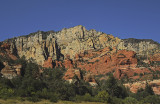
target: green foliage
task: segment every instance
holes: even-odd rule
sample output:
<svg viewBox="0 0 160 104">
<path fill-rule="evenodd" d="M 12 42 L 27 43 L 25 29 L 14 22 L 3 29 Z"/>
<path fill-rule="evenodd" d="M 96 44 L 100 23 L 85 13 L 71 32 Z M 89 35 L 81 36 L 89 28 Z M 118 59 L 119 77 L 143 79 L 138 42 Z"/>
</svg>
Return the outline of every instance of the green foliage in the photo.
<svg viewBox="0 0 160 104">
<path fill-rule="evenodd" d="M 98 58 L 95 62 L 99 62 Z"/>
<path fill-rule="evenodd" d="M 10 88 L 0 88 L 0 98 L 4 98 L 13 96 L 14 92 L 14 90 Z"/>
<path fill-rule="evenodd" d="M 94 102 L 98 101 L 99 100 L 93 97 L 88 93 L 86 93 L 86 94 L 82 96 L 78 95 L 76 95 L 76 98 L 75 96 L 74 101 L 79 102 L 83 101 Z"/>
<path fill-rule="evenodd" d="M 148 93 L 143 90 L 138 90 L 136 94 L 132 94 L 132 97 L 137 98 L 135 99 L 140 100 L 144 98 L 149 95 Z"/>
<path fill-rule="evenodd" d="M 124 104 L 123 99 L 115 97 L 111 97 L 109 102 L 112 104 Z"/>
<path fill-rule="evenodd" d="M 37 64 L 31 62 L 31 61 L 29 62 L 28 62 L 25 69 L 25 73 L 24 77 L 27 78 L 35 78 L 39 77 L 39 68 Z"/>
<path fill-rule="evenodd" d="M 64 71 L 57 69 L 46 69 L 42 75 L 42 79 L 44 83 L 45 81 L 46 86 L 47 86 L 49 91 L 52 92 L 58 93 L 62 96 L 59 97 L 61 98 L 59 99 L 68 100 L 71 98 L 69 97 L 75 96 L 75 90 L 74 88 L 75 86 L 66 82 L 63 80 L 62 81 L 63 74 L 62 72 Z"/>
<path fill-rule="evenodd" d="M 154 95 L 152 88 L 148 84 L 147 82 L 146 87 L 144 90 L 140 90 L 135 94 L 131 93 L 129 96 L 128 92 L 129 92 L 123 85 L 123 83 L 115 79 L 113 75 L 111 73 L 106 75 L 108 76 L 109 75 L 108 80 L 103 80 L 99 81 L 97 77 L 98 86 L 94 87 L 91 86 L 83 80 L 78 79 L 75 77 L 76 82 L 71 84 L 63 80 L 63 78 L 65 70 L 62 68 L 55 68 L 45 69 L 43 73 L 39 73 L 40 66 L 39 66 L 31 61 L 26 62 L 24 57 L 23 57 L 13 62 L 17 64 L 22 64 L 22 76 L 17 77 L 10 80 L 0 77 L 0 98 L 7 99 L 11 97 L 19 97 L 34 102 L 40 101 L 40 99 L 47 99 L 51 101 L 52 102 L 56 102 L 59 100 L 69 100 L 81 102 L 81 101 L 92 102 L 102 102 L 114 104 L 127 104 L 138 103 L 140 104 L 140 102 L 144 103 L 148 103 L 159 104 L 159 97 Z M 81 70 L 82 76 L 84 76 L 85 72 Z M 99 77 L 103 77 L 100 74 Z M 149 99 L 154 99 L 152 100 L 147 100 Z"/>
<path fill-rule="evenodd" d="M 83 81 L 79 81 L 77 84 L 76 86 L 75 84 L 75 88 L 74 86 L 76 94 L 81 95 L 83 95 L 87 93 L 91 93 L 92 88 L 89 86 L 89 84 Z"/>
<path fill-rule="evenodd" d="M 13 63 L 17 64 L 21 64 L 22 66 L 22 70 L 21 74 L 23 77 L 25 73 L 25 69 L 28 63 L 27 62 L 24 55 L 23 57 L 22 55 L 22 57 L 18 59 Z"/>
<path fill-rule="evenodd" d="M 153 95 L 154 97 L 154 93 L 152 87 L 149 85 L 148 84 L 146 81 L 146 85 L 145 89 L 139 89 L 136 94 L 132 94 L 134 93 L 130 94 L 130 96 L 140 101 L 141 100 L 145 99 L 147 96 L 152 96 Z"/>
<path fill-rule="evenodd" d="M 50 97 L 50 101 L 55 103 L 58 102 L 59 98 L 58 99 L 59 95 L 58 94 L 54 94 Z"/>
<path fill-rule="evenodd" d="M 144 91 L 150 95 L 154 95 L 154 93 L 152 88 L 146 81 L 146 86 Z"/>
<path fill-rule="evenodd" d="M 106 90 L 109 94 L 109 95 L 118 97 L 123 98 L 127 96 L 128 96 L 127 90 L 126 89 L 123 85 L 118 83 L 118 82 L 114 77 L 113 75 L 110 75 L 107 81 L 102 82 L 100 83 L 101 89 L 102 90 Z"/>
<path fill-rule="evenodd" d="M 142 67 L 149 67 L 151 65 L 142 61 L 147 60 L 147 56 L 136 56 L 137 60 L 138 60 L 137 64 L 138 68 L 139 66 Z"/>
<path fill-rule="evenodd" d="M 36 79 L 28 78 L 29 79 L 25 79 L 22 81 L 22 85 L 20 86 L 20 90 L 21 89 L 25 90 L 22 96 L 34 96 L 36 92 L 44 88 L 45 88 L 45 84 L 42 82 Z"/>
<path fill-rule="evenodd" d="M 93 100 L 92 96 L 88 93 L 87 92 L 84 96 L 84 101 L 93 101 Z"/>
<path fill-rule="evenodd" d="M 11 80 L 11 82 L 15 89 L 20 87 L 22 85 L 22 81 L 23 77 L 19 76 L 16 77 Z"/>
<path fill-rule="evenodd" d="M 8 79 L 4 78 L 0 78 L 0 87 L 3 88 L 13 88 L 13 86 L 12 82 Z"/>
<path fill-rule="evenodd" d="M 109 96 L 108 92 L 104 91 L 100 91 L 96 97 L 99 101 L 104 102 L 108 102 L 109 98 Z"/>
<path fill-rule="evenodd" d="M 4 98 L 11 97 L 13 96 L 15 92 L 14 90 L 13 88 L 12 90 L 13 86 L 10 80 L 4 78 L 0 78 L 0 98 Z"/>
<path fill-rule="evenodd" d="M 124 104 L 137 104 L 139 102 L 134 98 L 130 97 L 126 97 L 124 100 Z"/>
<path fill-rule="evenodd" d="M 153 66 L 160 66 L 160 61 L 154 61 L 150 62 L 150 65 Z"/>
<path fill-rule="evenodd" d="M 143 103 L 156 104 L 160 104 L 160 97 L 156 95 L 150 95 L 148 96 L 142 100 Z"/>
<path fill-rule="evenodd" d="M 137 76 L 138 74 L 139 73 L 134 73 L 134 76 Z"/>
<path fill-rule="evenodd" d="M 27 100 L 33 102 L 37 102 L 41 100 L 37 97 L 35 96 L 33 97 L 28 97 Z"/>
<path fill-rule="evenodd" d="M 36 96 L 39 98 L 44 99 L 49 99 L 52 95 L 54 93 L 47 91 L 49 90 L 45 88 L 41 90 L 36 92 Z"/>
</svg>

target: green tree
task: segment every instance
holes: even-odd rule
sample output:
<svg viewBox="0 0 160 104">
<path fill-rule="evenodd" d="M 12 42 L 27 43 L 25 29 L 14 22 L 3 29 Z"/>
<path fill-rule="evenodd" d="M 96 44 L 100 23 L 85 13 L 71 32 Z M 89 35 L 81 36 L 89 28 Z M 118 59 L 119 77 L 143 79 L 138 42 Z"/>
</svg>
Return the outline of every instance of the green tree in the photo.
<svg viewBox="0 0 160 104">
<path fill-rule="evenodd" d="M 124 100 L 124 104 L 137 104 L 139 102 L 134 98 L 130 97 L 126 97 Z"/>
<path fill-rule="evenodd" d="M 93 101 L 93 100 L 92 96 L 88 93 L 87 93 L 83 96 L 83 100 L 86 101 Z"/>
<path fill-rule="evenodd" d="M 75 95 L 77 96 L 73 99 L 77 102 L 86 101 L 92 102 L 96 101 L 96 98 L 92 97 L 89 93 L 86 93 L 86 94 L 82 96 L 80 95 Z"/>
<path fill-rule="evenodd" d="M 104 91 L 100 91 L 96 97 L 97 99 L 98 97 L 99 101 L 104 102 L 108 102 L 109 98 L 109 96 L 108 92 Z"/>
<path fill-rule="evenodd" d="M 35 78 L 39 77 L 39 69 L 38 65 L 30 61 L 31 62 L 28 62 L 25 69 L 25 73 L 24 77 L 27 78 L 32 77 L 30 78 Z"/>
<path fill-rule="evenodd" d="M 111 104 L 124 104 L 123 99 L 122 98 L 112 97 L 111 98 L 109 102 Z"/>
<path fill-rule="evenodd" d="M 154 92 L 151 86 L 146 82 L 145 90 L 144 91 L 149 94 L 152 95 L 154 95 Z"/>
<path fill-rule="evenodd" d="M 101 88 L 101 90 L 106 90 L 109 94 L 109 95 L 123 98 L 127 96 L 128 96 L 127 90 L 126 89 L 122 84 L 118 83 L 118 82 L 114 77 L 113 75 L 110 75 L 107 81 L 102 82 L 102 84 L 100 84 Z"/>
<path fill-rule="evenodd" d="M 160 104 L 160 97 L 156 95 L 151 95 L 147 96 L 147 97 L 143 99 L 143 103 L 156 104 Z"/>
<path fill-rule="evenodd" d="M 11 80 L 11 82 L 13 85 L 15 89 L 20 89 L 18 88 L 22 85 L 22 81 L 23 77 L 22 76 L 18 76 L 14 78 Z"/>
</svg>

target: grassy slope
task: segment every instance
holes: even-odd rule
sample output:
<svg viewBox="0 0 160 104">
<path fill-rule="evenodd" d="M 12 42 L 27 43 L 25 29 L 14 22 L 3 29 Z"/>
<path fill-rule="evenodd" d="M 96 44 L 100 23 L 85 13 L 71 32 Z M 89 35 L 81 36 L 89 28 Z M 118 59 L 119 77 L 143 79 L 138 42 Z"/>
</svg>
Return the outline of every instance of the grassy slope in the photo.
<svg viewBox="0 0 160 104">
<path fill-rule="evenodd" d="M 25 101 L 21 101 L 13 99 L 4 100 L 0 99 L 0 104 L 54 104 L 51 102 L 47 100 L 43 100 L 39 102 L 33 103 L 34 102 Z M 77 103 L 69 101 L 59 101 L 58 103 L 54 103 L 55 104 L 103 104 L 105 103 L 93 102 L 85 102 Z"/>
</svg>

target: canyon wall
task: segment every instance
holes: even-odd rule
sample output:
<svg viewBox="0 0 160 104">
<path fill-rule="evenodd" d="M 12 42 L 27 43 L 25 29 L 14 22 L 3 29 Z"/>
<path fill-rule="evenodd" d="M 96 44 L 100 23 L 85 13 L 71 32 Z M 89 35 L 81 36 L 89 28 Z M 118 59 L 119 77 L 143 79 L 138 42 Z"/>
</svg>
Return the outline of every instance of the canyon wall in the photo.
<svg viewBox="0 0 160 104">
<path fill-rule="evenodd" d="M 37 64 L 42 65 L 45 63 L 43 62 L 49 58 L 47 57 L 52 57 L 52 60 L 64 60 L 68 54 L 70 57 L 70 59 L 74 59 L 76 54 L 77 54 L 86 50 L 92 50 L 92 49 L 96 51 L 103 48 L 108 47 L 112 50 L 112 49 L 121 50 L 129 50 L 134 51 L 139 55 L 149 55 L 160 52 L 159 44 L 151 40 L 147 40 L 143 39 L 144 40 L 132 39 L 125 39 L 123 40 L 113 36 L 113 35 L 102 33 L 104 32 L 96 32 L 98 31 L 92 29 L 88 30 L 84 27 L 80 25 L 67 29 L 65 28 L 60 31 L 56 32 L 52 31 L 46 32 L 39 31 L 35 33 L 32 33 L 28 35 L 15 38 L 4 41 L 10 44 L 10 50 L 13 54 L 18 56 L 20 57 L 25 56 L 27 60 L 28 59 L 34 59 Z"/>
</svg>

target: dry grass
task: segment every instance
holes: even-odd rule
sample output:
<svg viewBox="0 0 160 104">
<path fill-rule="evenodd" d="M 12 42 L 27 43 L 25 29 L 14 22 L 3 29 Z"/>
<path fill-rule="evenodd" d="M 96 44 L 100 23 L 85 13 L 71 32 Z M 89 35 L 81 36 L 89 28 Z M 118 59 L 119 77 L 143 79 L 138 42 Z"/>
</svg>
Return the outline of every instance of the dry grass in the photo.
<svg viewBox="0 0 160 104">
<path fill-rule="evenodd" d="M 61 101 L 55 104 L 103 104 L 105 103 L 93 102 L 83 102 L 79 103 L 68 101 Z"/>
<path fill-rule="evenodd" d="M 103 104 L 105 103 L 93 102 L 83 102 L 79 103 L 68 101 L 60 101 L 57 103 L 53 103 L 47 100 L 42 100 L 39 102 L 33 103 L 35 102 L 23 101 L 13 99 L 9 99 L 5 100 L 0 99 L 0 104 Z"/>
</svg>

